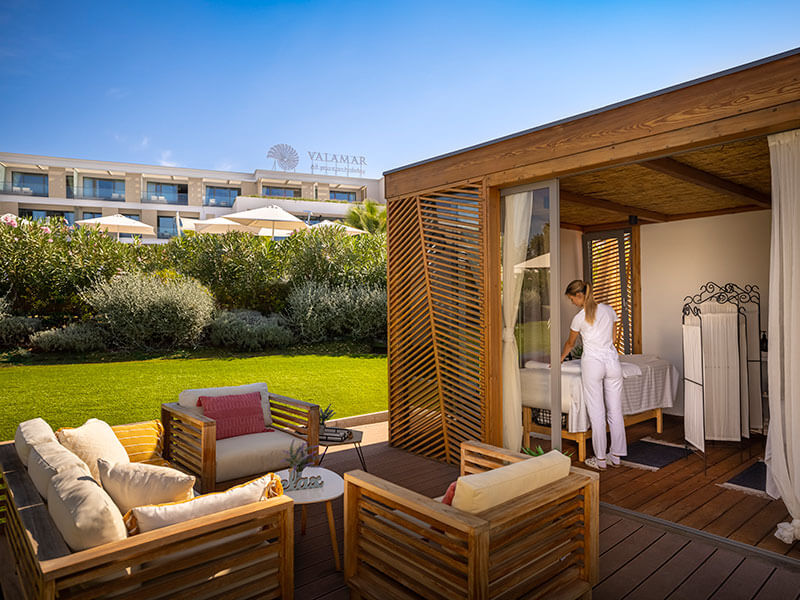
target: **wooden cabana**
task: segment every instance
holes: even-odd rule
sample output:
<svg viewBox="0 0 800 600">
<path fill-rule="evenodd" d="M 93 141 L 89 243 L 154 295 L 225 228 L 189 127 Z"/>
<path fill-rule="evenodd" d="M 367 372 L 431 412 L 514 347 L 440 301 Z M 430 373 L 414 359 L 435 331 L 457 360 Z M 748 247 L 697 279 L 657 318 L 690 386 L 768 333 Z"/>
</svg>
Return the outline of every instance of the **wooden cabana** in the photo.
<svg viewBox="0 0 800 600">
<path fill-rule="evenodd" d="M 648 227 L 701 218 L 761 211 L 760 224 L 771 207 L 770 153 L 766 136 L 800 128 L 800 49 L 795 50 L 594 111 L 386 172 L 385 176 L 388 213 L 389 369 L 389 437 L 391 445 L 449 462 L 458 461 L 460 442 L 470 439 L 503 445 L 503 331 L 501 250 L 503 214 L 501 195 L 538 187 L 549 191 L 549 221 L 561 224 L 548 230 L 550 248 L 559 249 L 562 236 L 626 228 L 630 235 L 630 345 L 635 353 L 643 347 L 641 235 Z M 566 333 L 559 305 L 564 283 L 554 274 L 549 297 L 549 354 L 556 357 Z M 553 413 L 560 408 L 560 370 L 555 363 L 550 378 Z M 548 258 L 552 273 L 559 274 L 561 254 L 554 250 Z M 552 440 L 558 446 L 561 428 L 553 418 Z"/>
</svg>

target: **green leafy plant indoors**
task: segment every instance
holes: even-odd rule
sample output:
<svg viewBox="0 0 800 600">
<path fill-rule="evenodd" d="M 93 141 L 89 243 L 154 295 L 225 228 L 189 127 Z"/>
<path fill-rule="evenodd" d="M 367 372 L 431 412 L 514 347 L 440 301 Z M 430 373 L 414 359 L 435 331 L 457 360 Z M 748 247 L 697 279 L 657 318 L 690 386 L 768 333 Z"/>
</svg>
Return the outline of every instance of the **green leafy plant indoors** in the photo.
<svg viewBox="0 0 800 600">
<path fill-rule="evenodd" d="M 522 452 L 527 455 L 535 457 L 544 455 L 545 453 L 541 445 L 537 445 L 534 449 L 528 448 L 522 448 Z M 572 457 L 573 453 L 572 451 L 568 451 L 561 450 L 562 454 L 568 457 Z"/>
</svg>

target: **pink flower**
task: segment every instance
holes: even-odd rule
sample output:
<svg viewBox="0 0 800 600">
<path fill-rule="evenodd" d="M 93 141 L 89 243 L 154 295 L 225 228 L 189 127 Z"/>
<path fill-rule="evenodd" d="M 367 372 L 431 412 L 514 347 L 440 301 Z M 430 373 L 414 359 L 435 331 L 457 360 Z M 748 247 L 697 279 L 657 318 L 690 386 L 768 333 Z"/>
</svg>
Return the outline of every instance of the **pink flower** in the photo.
<svg viewBox="0 0 800 600">
<path fill-rule="evenodd" d="M 46 234 L 50 234 L 51 232 L 50 228 L 46 226 L 42 226 L 42 231 Z"/>
<path fill-rule="evenodd" d="M 13 214 L 8 213 L 0 217 L 0 222 L 1 222 L 12 227 L 17 227 L 17 222 Z"/>
<path fill-rule="evenodd" d="M 53 238 L 49 238 L 48 241 L 48 242 L 52 243 L 54 241 Z"/>
</svg>

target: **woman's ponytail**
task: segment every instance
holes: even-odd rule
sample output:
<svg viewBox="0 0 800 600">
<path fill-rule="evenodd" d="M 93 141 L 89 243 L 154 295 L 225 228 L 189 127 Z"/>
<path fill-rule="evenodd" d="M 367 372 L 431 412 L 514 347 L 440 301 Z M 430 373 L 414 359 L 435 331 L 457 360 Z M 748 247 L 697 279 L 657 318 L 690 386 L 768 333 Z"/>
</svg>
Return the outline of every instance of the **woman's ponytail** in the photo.
<svg viewBox="0 0 800 600">
<path fill-rule="evenodd" d="M 585 304 L 584 302 L 585 319 L 588 324 L 592 325 L 595 319 L 597 308 L 597 304 L 594 298 L 591 285 L 587 282 L 585 285 Z"/>
</svg>

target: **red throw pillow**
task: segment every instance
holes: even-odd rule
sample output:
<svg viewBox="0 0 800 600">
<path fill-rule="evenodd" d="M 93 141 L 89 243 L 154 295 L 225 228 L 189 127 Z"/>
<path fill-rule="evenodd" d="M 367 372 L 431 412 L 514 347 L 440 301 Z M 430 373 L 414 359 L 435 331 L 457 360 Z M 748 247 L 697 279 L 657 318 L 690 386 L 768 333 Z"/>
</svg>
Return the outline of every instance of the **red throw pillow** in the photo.
<svg viewBox="0 0 800 600">
<path fill-rule="evenodd" d="M 265 425 L 263 412 L 261 404 L 261 396 L 258 391 L 245 394 L 218 396 L 200 396 L 197 404 L 203 408 L 203 414 L 216 421 L 216 440 L 244 435 L 269 431 Z"/>
<path fill-rule="evenodd" d="M 453 481 L 449 486 L 445 494 L 442 499 L 442 503 L 449 505 L 452 505 L 452 503 L 455 493 L 457 481 Z"/>
</svg>

